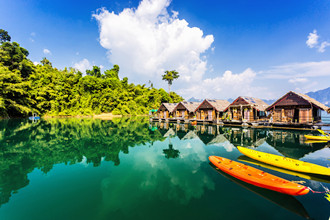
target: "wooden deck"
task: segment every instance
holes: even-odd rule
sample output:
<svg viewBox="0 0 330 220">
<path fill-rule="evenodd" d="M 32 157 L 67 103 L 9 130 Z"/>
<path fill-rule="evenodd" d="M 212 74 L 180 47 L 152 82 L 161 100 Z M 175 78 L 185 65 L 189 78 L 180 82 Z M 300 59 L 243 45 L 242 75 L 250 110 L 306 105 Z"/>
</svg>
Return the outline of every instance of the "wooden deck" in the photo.
<svg viewBox="0 0 330 220">
<path fill-rule="evenodd" d="M 168 122 L 185 123 L 190 123 L 195 121 L 199 124 L 220 125 L 231 125 L 236 126 L 257 127 L 273 127 L 282 128 L 311 129 L 316 129 L 321 127 L 328 126 L 330 127 L 330 123 L 307 123 L 277 122 L 270 122 L 265 120 L 261 121 L 251 121 L 229 120 L 222 120 L 218 121 L 214 120 L 189 119 L 179 118 L 165 118 L 167 119 L 154 117 L 149 120 L 156 121 L 164 121 Z"/>
</svg>

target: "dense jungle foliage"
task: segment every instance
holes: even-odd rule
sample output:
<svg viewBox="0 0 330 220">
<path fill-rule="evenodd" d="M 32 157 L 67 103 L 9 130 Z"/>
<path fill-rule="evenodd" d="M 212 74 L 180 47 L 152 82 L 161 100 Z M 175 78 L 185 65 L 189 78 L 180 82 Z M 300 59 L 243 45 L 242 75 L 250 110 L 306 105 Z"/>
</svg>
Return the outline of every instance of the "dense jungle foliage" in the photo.
<svg viewBox="0 0 330 220">
<path fill-rule="evenodd" d="M 178 102 L 183 99 L 172 91 L 170 95 L 163 89 L 157 89 L 150 86 L 129 84 L 127 76 L 120 80 L 119 73 L 119 65 L 114 65 L 112 69 L 105 70 L 102 74 L 99 67 L 93 66 L 93 70 L 87 70 L 85 74 L 73 68 L 65 68 L 63 71 L 53 67 L 51 62 L 45 58 L 40 63 L 36 65 L 28 59 L 29 52 L 25 49 L 15 42 L 10 42 L 11 38 L 6 31 L 0 29 L 0 117 L 20 117 L 29 115 L 33 112 L 42 115 L 88 115 L 109 112 L 118 115 L 134 115 L 147 114 L 150 109 L 158 108 L 162 102 Z"/>
<path fill-rule="evenodd" d="M 115 118 L 112 120 L 97 120 L 90 118 L 81 119 L 77 118 L 67 118 L 63 119 L 53 118 L 45 120 L 39 120 L 34 123 L 26 119 L 13 119 L 0 121 L 0 144 L 1 148 L 0 157 L 0 206 L 8 202 L 12 194 L 29 184 L 28 174 L 35 169 L 39 169 L 44 173 L 48 173 L 57 164 L 75 164 L 80 163 L 87 164 L 91 164 L 96 167 L 100 165 L 102 161 L 112 161 L 115 166 L 120 164 L 119 153 L 129 154 L 129 148 L 145 145 L 152 146 L 153 142 L 158 141 L 162 141 L 165 139 L 159 131 L 149 129 L 149 121 L 147 117 L 135 117 L 127 117 Z"/>
</svg>

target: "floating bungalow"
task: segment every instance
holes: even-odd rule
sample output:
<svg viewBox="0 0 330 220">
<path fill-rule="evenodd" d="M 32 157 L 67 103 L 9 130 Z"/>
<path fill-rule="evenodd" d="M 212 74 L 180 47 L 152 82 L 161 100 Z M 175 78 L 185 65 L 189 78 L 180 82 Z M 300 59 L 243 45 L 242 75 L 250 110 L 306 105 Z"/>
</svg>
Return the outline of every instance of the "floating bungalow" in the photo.
<svg viewBox="0 0 330 220">
<path fill-rule="evenodd" d="M 162 103 L 158 110 L 157 109 L 158 118 L 161 119 L 167 119 L 171 117 L 173 117 L 174 110 L 178 103 Z"/>
<path fill-rule="evenodd" d="M 266 108 L 270 105 L 266 104 L 263 100 L 257 98 L 242 96 L 240 96 L 231 103 L 224 111 L 226 111 L 228 118 L 234 122 L 255 122 L 266 119 L 266 112 L 265 114 Z"/>
<path fill-rule="evenodd" d="M 218 121 L 223 115 L 224 110 L 229 106 L 229 105 L 231 103 L 226 100 L 219 100 L 209 99 L 205 99 L 198 107 L 195 111 L 196 113 L 197 120 L 208 121 Z"/>
<path fill-rule="evenodd" d="M 201 103 L 199 102 L 191 102 L 183 101 L 179 103 L 178 103 L 176 107 L 174 109 L 174 117 L 177 119 L 185 119 L 185 120 L 189 119 L 193 119 L 195 115 L 195 112 L 198 107 Z"/>
<path fill-rule="evenodd" d="M 316 123 L 321 121 L 321 111 L 323 110 L 330 113 L 330 108 L 310 97 L 304 94 L 297 93 L 292 91 L 290 91 L 282 97 L 273 103 L 273 104 L 266 108 L 267 111 L 270 111 L 271 115 L 271 122 L 284 123 L 298 123 L 302 124 L 311 123 Z"/>
</svg>

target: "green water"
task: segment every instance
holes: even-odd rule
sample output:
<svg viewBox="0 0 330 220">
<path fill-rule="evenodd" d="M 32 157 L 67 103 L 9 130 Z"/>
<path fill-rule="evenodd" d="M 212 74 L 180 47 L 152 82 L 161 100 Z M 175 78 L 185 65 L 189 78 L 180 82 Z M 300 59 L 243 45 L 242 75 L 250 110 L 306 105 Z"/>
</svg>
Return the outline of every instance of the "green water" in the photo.
<svg viewBox="0 0 330 220">
<path fill-rule="evenodd" d="M 108 121 L 85 119 L 50 119 L 33 122 L 26 120 L 0 120 L 0 219 L 10 220 L 23 219 L 136 219 L 303 219 L 309 217 L 313 219 L 330 219 L 330 202 L 325 198 L 325 194 L 310 194 L 294 197 L 258 188 L 236 180 L 215 170 L 209 163 L 208 156 L 217 155 L 236 160 L 243 158 L 235 146 L 242 145 L 262 151 L 290 157 L 326 166 L 330 165 L 330 155 L 329 144 L 305 144 L 303 135 L 312 132 L 298 131 L 241 128 L 237 127 L 196 126 L 156 123 L 149 123 L 148 118 L 124 118 Z M 299 181 L 315 190 L 324 191 L 324 187 L 330 188 L 330 178 L 316 177 L 312 180 L 294 176 L 265 168 L 258 168 L 289 180 Z"/>
</svg>

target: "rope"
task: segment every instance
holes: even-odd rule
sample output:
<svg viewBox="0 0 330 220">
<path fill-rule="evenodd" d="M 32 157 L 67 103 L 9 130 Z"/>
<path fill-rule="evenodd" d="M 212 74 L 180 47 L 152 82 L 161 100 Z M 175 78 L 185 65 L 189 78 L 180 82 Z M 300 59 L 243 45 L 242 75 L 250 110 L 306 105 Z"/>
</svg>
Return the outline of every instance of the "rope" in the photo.
<svg viewBox="0 0 330 220">
<path fill-rule="evenodd" d="M 327 193 L 329 191 L 315 191 L 310 188 L 311 187 L 306 187 L 313 193 Z"/>
<path fill-rule="evenodd" d="M 330 191 L 328 188 L 323 186 L 322 183 L 320 183 L 322 187 L 323 187 L 325 191 L 315 191 L 310 188 L 311 187 L 306 187 L 313 193 L 329 193 Z"/>
</svg>

